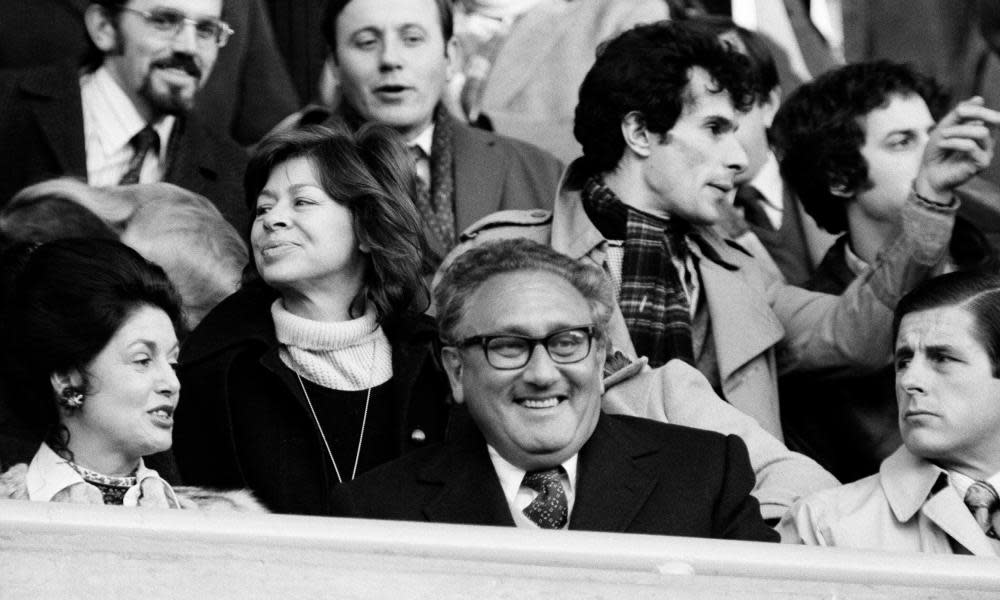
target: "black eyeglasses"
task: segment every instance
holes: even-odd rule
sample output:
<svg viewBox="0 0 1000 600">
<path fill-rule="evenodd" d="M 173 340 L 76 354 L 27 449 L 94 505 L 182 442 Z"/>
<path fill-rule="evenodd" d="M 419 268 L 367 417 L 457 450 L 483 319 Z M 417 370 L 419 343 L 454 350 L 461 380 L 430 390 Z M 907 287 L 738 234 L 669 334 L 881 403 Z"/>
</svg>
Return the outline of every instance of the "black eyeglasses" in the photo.
<svg viewBox="0 0 1000 600">
<path fill-rule="evenodd" d="M 579 326 L 559 330 L 538 338 L 508 334 L 473 336 L 457 342 L 454 346 L 461 348 L 477 345 L 482 346 L 487 362 L 493 367 L 500 370 L 512 370 L 524 367 L 529 361 L 536 345 L 542 345 L 554 363 L 569 364 L 579 362 L 589 355 L 594 335 L 594 326 Z"/>
<path fill-rule="evenodd" d="M 212 43 L 220 48 L 225 46 L 234 31 L 227 23 L 218 19 L 209 18 L 201 19 L 192 19 L 180 11 L 165 8 L 161 8 L 150 11 L 139 10 L 128 7 L 122 7 L 123 10 L 142 16 L 148 24 L 157 32 L 163 36 L 172 38 L 180 34 L 185 24 L 189 23 L 194 27 L 198 41 L 205 44 Z"/>
</svg>

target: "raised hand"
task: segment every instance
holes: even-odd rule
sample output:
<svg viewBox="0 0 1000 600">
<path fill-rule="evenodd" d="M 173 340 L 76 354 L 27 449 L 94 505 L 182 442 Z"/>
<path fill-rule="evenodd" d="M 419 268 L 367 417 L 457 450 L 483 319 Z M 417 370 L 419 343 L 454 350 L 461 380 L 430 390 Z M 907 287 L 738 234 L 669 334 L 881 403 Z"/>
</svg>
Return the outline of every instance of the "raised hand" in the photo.
<svg viewBox="0 0 1000 600">
<path fill-rule="evenodd" d="M 954 188 L 964 183 L 988 166 L 992 160 L 995 146 L 994 129 L 1000 126 L 1000 112 L 985 107 L 982 97 L 974 97 L 960 103 L 937 123 L 932 131 L 923 155 L 921 167 L 914 184 L 916 193 L 929 200 L 943 204 L 949 202 Z"/>
</svg>

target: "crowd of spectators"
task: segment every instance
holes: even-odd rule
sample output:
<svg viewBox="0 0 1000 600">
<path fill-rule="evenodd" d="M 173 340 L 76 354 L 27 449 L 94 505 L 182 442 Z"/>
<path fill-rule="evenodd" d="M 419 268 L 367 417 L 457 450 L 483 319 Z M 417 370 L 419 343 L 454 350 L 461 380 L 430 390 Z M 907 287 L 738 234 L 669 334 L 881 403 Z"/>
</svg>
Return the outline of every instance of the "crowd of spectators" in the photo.
<svg viewBox="0 0 1000 600">
<path fill-rule="evenodd" d="M 1000 189 L 990 177 L 1000 116 L 988 92 L 1000 18 L 988 0 L 963 2 L 961 14 L 979 23 L 983 52 L 969 81 L 859 52 L 855 26 L 865 17 L 868 46 L 876 48 L 888 0 L 859 9 L 853 2 L 649 0 L 328 0 L 301 33 L 325 44 L 327 59 L 312 91 L 296 90 L 289 72 L 301 73 L 272 25 L 282 4 L 260 0 L 0 0 L 7 17 L 0 31 L 0 216 L 0 499 L 279 513 L 671 535 L 1000 557 Z M 973 56 L 974 47 L 955 43 L 954 56 Z"/>
</svg>

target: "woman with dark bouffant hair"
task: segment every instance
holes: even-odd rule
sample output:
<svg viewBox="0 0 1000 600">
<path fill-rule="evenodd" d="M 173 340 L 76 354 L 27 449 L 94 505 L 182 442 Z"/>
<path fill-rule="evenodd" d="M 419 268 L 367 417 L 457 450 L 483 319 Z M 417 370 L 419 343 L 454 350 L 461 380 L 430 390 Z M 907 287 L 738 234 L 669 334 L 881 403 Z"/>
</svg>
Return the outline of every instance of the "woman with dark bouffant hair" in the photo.
<svg viewBox="0 0 1000 600">
<path fill-rule="evenodd" d="M 16 464 L 0 475 L 0 498 L 175 508 L 196 507 L 201 491 L 173 488 L 145 463 L 143 457 L 171 449 L 173 421 L 181 387 L 175 372 L 178 350 L 178 330 L 183 326 L 179 298 L 163 271 L 120 242 L 95 239 L 68 239 L 10 248 L 3 258 L 4 292 L 0 322 L 5 408 L 42 443 L 29 463 Z M 246 501 L 244 508 L 260 508 L 249 498 L 233 499 Z"/>
<path fill-rule="evenodd" d="M 244 177 L 247 202 L 255 217 L 249 232 L 252 260 L 243 288 L 212 311 L 184 344 L 179 374 L 185 390 L 185 405 L 178 413 L 175 452 L 184 482 L 225 487 L 250 487 L 271 510 L 288 513 L 330 514 L 329 492 L 336 486 L 411 449 L 442 439 L 448 413 L 447 382 L 433 359 L 434 322 L 422 314 L 428 300 L 421 273 L 425 240 L 411 193 L 415 189 L 412 162 L 404 146 L 389 129 L 372 124 L 353 133 L 340 128 L 313 127 L 277 134 L 260 142 Z"/>
</svg>

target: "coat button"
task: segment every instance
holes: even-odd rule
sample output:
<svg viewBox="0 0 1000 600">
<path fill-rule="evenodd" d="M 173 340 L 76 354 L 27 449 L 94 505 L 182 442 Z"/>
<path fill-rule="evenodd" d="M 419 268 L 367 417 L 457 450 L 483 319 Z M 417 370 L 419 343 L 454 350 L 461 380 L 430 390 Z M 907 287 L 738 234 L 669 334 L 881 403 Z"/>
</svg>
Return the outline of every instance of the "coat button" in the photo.
<svg viewBox="0 0 1000 600">
<path fill-rule="evenodd" d="M 418 443 L 422 443 L 426 441 L 426 436 L 425 432 L 421 429 L 417 428 L 411 432 L 411 441 Z"/>
</svg>

